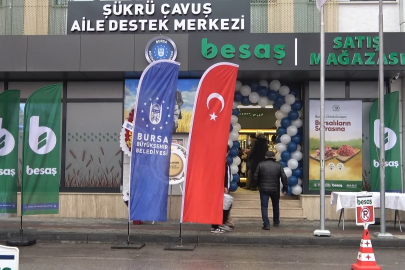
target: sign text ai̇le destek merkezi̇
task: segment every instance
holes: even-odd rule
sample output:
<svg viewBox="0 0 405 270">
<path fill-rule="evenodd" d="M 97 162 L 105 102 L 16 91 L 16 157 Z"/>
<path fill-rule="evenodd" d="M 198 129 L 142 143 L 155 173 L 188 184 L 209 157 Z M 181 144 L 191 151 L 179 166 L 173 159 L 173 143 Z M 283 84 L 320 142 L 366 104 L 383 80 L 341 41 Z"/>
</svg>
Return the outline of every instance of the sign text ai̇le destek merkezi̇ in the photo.
<svg viewBox="0 0 405 270">
<path fill-rule="evenodd" d="M 135 1 L 126 1 L 104 2 L 95 1 L 87 2 L 69 2 L 68 15 L 68 34 L 95 33 L 95 34 L 110 33 L 115 33 L 119 34 L 128 33 L 181 33 L 204 32 L 250 32 L 250 1 L 234 0 L 229 0 L 208 2 L 192 0 L 187 1 L 161 0 L 139 0 Z"/>
</svg>

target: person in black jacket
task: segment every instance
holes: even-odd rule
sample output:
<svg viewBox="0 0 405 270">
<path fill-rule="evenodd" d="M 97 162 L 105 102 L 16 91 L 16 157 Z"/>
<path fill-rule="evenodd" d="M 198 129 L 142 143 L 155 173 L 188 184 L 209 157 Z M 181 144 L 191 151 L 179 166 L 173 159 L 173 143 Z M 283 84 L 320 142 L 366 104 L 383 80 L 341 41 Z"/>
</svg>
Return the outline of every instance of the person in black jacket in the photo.
<svg viewBox="0 0 405 270">
<path fill-rule="evenodd" d="M 265 155 L 266 160 L 260 163 L 257 168 L 254 175 L 254 180 L 259 187 L 261 204 L 261 210 L 263 222 L 263 230 L 270 230 L 270 222 L 268 216 L 268 206 L 269 198 L 271 198 L 273 209 L 273 218 L 274 226 L 276 227 L 280 224 L 279 218 L 280 214 L 279 210 L 280 188 L 280 178 L 283 185 L 283 194 L 286 194 L 288 188 L 288 184 L 286 175 L 285 175 L 283 167 L 277 161 L 276 163 L 274 152 L 268 151 Z"/>
<path fill-rule="evenodd" d="M 246 187 L 249 191 L 249 189 L 253 190 L 257 190 L 257 187 L 253 177 L 256 170 L 260 162 L 264 161 L 265 159 L 265 155 L 268 150 L 268 141 L 266 137 L 262 134 L 259 134 L 256 139 L 248 156 L 248 161 L 250 165 L 250 174 L 248 177 Z"/>
</svg>

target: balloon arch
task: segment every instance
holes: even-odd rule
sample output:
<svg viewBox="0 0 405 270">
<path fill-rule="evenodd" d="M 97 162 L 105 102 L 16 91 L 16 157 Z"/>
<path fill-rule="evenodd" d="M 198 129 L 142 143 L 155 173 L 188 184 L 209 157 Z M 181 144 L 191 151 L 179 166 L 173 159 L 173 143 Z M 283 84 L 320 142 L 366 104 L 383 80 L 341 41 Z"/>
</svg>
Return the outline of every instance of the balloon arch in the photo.
<svg viewBox="0 0 405 270">
<path fill-rule="evenodd" d="M 241 104 L 245 106 L 252 105 L 258 105 L 264 107 L 271 104 L 277 111 L 275 114 L 277 120 L 275 124 L 277 128 L 276 151 L 277 149 L 276 159 L 283 167 L 288 179 L 288 195 L 298 195 L 302 193 L 302 160 L 303 156 L 301 151 L 302 131 L 301 129 L 302 125 L 302 102 L 297 99 L 297 92 L 287 86 L 282 86 L 278 80 L 274 80 L 269 83 L 264 79 L 259 82 L 254 82 L 244 86 L 240 81 L 236 81 L 234 100 L 228 145 L 231 149 L 226 162 L 231 166 L 233 177 L 230 189 L 233 192 L 237 190 L 240 179 L 238 174 L 238 170 L 241 160 L 238 155 L 240 144 L 238 140 L 241 126 L 238 122 L 238 118 L 240 111 L 237 106 Z"/>
</svg>

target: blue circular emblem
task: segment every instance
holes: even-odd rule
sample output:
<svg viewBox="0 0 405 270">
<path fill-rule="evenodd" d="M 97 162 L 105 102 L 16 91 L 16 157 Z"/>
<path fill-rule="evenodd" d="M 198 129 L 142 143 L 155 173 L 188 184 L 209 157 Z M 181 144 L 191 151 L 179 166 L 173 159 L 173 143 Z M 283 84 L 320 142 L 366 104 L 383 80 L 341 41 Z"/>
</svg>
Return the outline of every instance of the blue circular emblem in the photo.
<svg viewBox="0 0 405 270">
<path fill-rule="evenodd" d="M 163 36 L 158 36 L 149 41 L 145 49 L 145 56 L 148 62 L 151 63 L 155 61 L 164 59 L 167 60 L 175 60 L 177 56 L 177 48 L 174 42 L 170 38 Z"/>
</svg>

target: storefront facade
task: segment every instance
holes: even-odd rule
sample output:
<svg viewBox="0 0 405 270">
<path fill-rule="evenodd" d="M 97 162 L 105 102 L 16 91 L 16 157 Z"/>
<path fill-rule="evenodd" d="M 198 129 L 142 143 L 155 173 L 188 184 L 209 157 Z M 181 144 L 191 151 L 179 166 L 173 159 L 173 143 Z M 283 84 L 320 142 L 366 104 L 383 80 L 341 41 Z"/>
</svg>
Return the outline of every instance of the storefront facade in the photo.
<svg viewBox="0 0 405 270">
<path fill-rule="evenodd" d="M 88 17 L 90 24 L 80 22 L 71 34 L 59 36 L 0 36 L 0 92 L 15 89 L 21 90 L 21 108 L 30 94 L 41 87 L 54 83 L 63 83 L 62 114 L 62 131 L 60 197 L 60 217 L 125 218 L 128 214 L 121 195 L 122 184 L 128 177 L 128 156 L 122 152 L 121 137 L 122 124 L 130 105 L 129 96 L 131 80 L 136 81 L 152 59 L 149 51 L 153 49 L 153 42 L 166 37 L 172 42 L 170 49 L 176 54 L 175 60 L 181 63 L 179 79 L 198 81 L 206 69 L 213 64 L 225 61 L 239 64 L 238 80 L 247 85 L 253 82 L 279 80 L 282 84 L 297 90 L 298 98 L 303 102 L 302 117 L 302 141 L 303 195 L 299 197 L 303 217 L 312 220 L 319 218 L 319 192 L 311 188 L 310 181 L 310 121 L 311 100 L 319 99 L 319 33 L 261 34 L 250 33 L 249 11 L 244 16 L 227 13 L 220 9 L 214 15 L 220 18 L 236 18 L 234 31 L 224 24 L 219 34 L 208 31 L 170 31 L 162 37 L 153 32 L 132 33 L 127 30 L 111 32 L 91 30 L 101 13 Z M 361 181 L 364 189 L 368 189 L 370 164 L 369 131 L 368 113 L 372 103 L 378 98 L 378 33 L 326 33 L 326 101 L 357 101 L 361 103 L 362 119 L 362 149 L 361 154 L 362 168 Z M 386 93 L 399 91 L 401 103 L 404 86 L 405 49 L 405 33 L 385 33 L 384 53 Z M 172 199 L 171 218 L 178 218 L 180 213 L 180 190 L 176 185 Z M 187 146 L 189 133 L 180 130 L 172 137 Z M 327 218 L 334 219 L 338 218 L 332 207 L 327 207 Z M 183 96 L 183 101 L 192 107 L 193 98 Z M 75 21 L 71 17 L 68 21 L 68 28 L 72 30 Z M 269 127 L 276 126 L 272 122 Z M 264 129 L 259 126 L 255 130 Z"/>
</svg>

